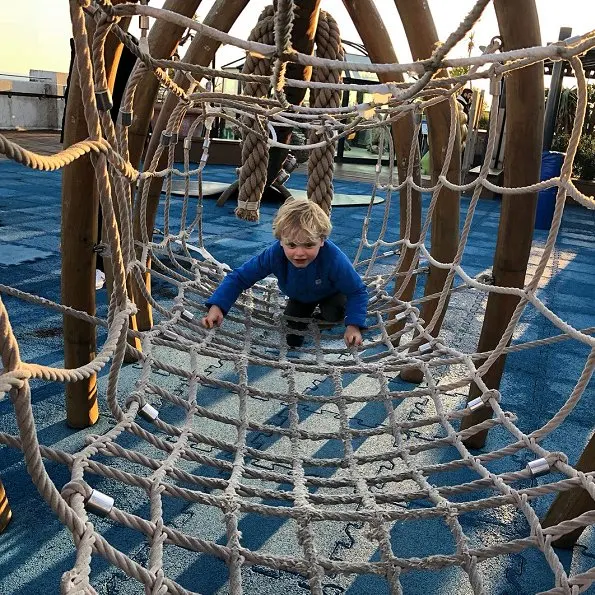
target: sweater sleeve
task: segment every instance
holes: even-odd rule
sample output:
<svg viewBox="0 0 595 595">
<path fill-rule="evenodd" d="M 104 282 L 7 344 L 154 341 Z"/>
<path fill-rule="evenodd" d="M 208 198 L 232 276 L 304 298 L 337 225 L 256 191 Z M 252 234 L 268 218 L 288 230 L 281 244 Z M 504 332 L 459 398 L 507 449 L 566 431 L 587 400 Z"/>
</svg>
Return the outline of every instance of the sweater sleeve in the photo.
<svg viewBox="0 0 595 595">
<path fill-rule="evenodd" d="M 366 321 L 367 316 L 368 292 L 366 287 L 361 278 L 345 254 L 337 248 L 338 253 L 335 262 L 335 283 L 338 288 L 346 297 L 346 306 L 345 325 L 352 325 L 362 328 L 367 328 Z"/>
<path fill-rule="evenodd" d="M 233 305 L 243 291 L 251 287 L 256 283 L 270 274 L 273 270 L 273 264 L 275 245 L 272 245 L 261 253 L 247 261 L 245 264 L 227 274 L 218 287 L 206 303 L 207 307 L 216 305 L 226 314 Z"/>
</svg>

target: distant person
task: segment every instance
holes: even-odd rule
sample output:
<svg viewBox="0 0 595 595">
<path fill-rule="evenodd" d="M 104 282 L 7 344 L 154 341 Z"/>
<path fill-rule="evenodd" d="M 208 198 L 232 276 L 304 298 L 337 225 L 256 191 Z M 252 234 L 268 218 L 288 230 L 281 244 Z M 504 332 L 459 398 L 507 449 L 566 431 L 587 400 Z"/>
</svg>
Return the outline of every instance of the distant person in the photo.
<svg viewBox="0 0 595 595">
<path fill-rule="evenodd" d="M 471 104 L 473 93 L 472 89 L 466 88 L 458 95 L 457 100 L 461 105 L 465 114 L 469 116 Z"/>
<path fill-rule="evenodd" d="M 320 311 L 319 319 L 334 324 L 345 322 L 344 340 L 347 346 L 362 344 L 361 329 L 366 327 L 368 295 L 365 285 L 347 257 L 328 237 L 332 227 L 330 220 L 324 211 L 315 203 L 307 199 L 288 199 L 280 208 L 273 222 L 273 232 L 277 241 L 262 252 L 226 276 L 206 304 L 210 309 L 201 322 L 209 329 L 221 325 L 224 317 L 242 292 L 270 274 L 277 276 L 280 290 L 289 298 L 284 315 L 299 318 L 309 318 L 318 305 Z M 288 334 L 286 338 L 290 348 L 303 345 L 304 335 Z M 295 321 L 287 321 L 289 329 L 304 330 L 308 324 Z"/>
</svg>

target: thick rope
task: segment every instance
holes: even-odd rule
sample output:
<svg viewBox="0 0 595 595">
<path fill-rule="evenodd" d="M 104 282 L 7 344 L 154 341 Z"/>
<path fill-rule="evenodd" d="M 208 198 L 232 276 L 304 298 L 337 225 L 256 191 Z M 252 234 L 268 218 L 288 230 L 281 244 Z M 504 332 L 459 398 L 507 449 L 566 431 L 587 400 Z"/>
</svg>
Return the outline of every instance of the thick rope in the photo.
<svg viewBox="0 0 595 595">
<path fill-rule="evenodd" d="M 268 155 L 268 144 L 265 139 L 268 135 L 268 130 L 264 128 L 261 121 L 250 118 L 245 118 L 242 123 L 249 128 L 255 128 L 261 133 L 260 137 L 251 132 L 243 131 L 242 152 L 242 163 L 239 176 L 239 184 L 238 205 L 235 211 L 237 217 L 250 221 L 257 221 L 259 217 L 258 208 L 267 181 Z M 265 8 L 259 18 L 258 23 L 251 33 L 248 40 L 257 40 L 262 43 L 273 43 L 275 34 L 274 30 L 275 24 L 274 11 L 272 5 Z M 263 75 L 270 72 L 271 66 L 271 59 L 266 59 L 247 54 L 242 73 Z M 257 97 L 268 97 L 269 85 L 264 83 L 248 83 L 244 91 L 246 95 Z"/>
<path fill-rule="evenodd" d="M 326 213 L 330 213 L 333 194 L 333 182 L 334 160 L 337 141 L 333 141 L 314 149 L 309 153 L 308 162 L 308 179 L 307 192 L 308 198 L 323 208 Z M 335 60 L 342 61 L 344 57 L 344 52 L 337 23 L 329 13 L 321 10 L 316 35 L 317 55 L 323 57 Z M 336 108 L 340 106 L 341 100 L 341 94 L 335 86 L 334 90 L 321 89 L 314 94 L 313 107 L 318 108 Z M 327 82 L 336 85 L 342 81 L 342 69 L 331 69 L 319 67 L 314 69 L 312 77 L 314 82 Z M 313 144 L 323 139 L 329 141 L 329 134 L 332 130 L 326 129 L 323 123 L 321 132 L 311 131 L 309 142 Z"/>
</svg>

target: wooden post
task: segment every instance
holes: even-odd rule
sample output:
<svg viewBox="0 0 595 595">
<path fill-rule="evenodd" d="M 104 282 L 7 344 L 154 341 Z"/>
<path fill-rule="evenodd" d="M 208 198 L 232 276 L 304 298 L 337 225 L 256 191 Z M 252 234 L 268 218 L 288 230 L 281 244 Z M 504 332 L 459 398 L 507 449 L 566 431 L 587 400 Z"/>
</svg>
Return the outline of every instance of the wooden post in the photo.
<svg viewBox="0 0 595 595">
<path fill-rule="evenodd" d="M 12 515 L 4 487 L 0 479 L 0 533 L 2 533 L 10 522 Z"/>
<path fill-rule="evenodd" d="M 564 521 L 573 519 L 588 511 L 595 509 L 595 503 L 587 491 L 581 487 L 577 487 L 571 490 L 559 493 L 550 508 L 542 524 L 544 528 L 550 527 L 558 524 Z M 576 466 L 577 471 L 585 472 L 590 472 L 595 471 L 595 435 L 593 433 Z M 551 544 L 556 547 L 567 548 L 572 548 L 586 527 L 575 529 L 575 530 L 559 538 Z"/>
<path fill-rule="evenodd" d="M 62 303 L 95 315 L 95 279 L 96 257 L 93 249 L 97 241 L 98 197 L 94 190 L 94 170 L 89 156 L 83 156 L 64 168 L 62 175 L 62 214 L 61 237 L 62 269 Z M 96 345 L 96 330 L 94 325 L 65 315 L 63 319 L 65 368 L 74 368 L 89 363 L 95 355 Z M 79 428 L 94 424 L 98 418 L 96 375 L 87 379 L 66 384 L 67 423 L 72 427 Z M 84 117 L 78 70 L 75 57 L 69 88 L 69 93 L 64 121 L 64 148 L 88 137 L 87 123 Z M 90 37 L 95 32 L 94 21 L 86 16 L 87 30 Z"/>
<path fill-rule="evenodd" d="M 147 72 L 138 84 L 135 90 L 133 108 L 133 121 L 128 130 L 128 158 L 133 167 L 138 168 L 141 160 L 146 141 L 155 101 L 159 87 L 159 82 L 152 72 Z M 184 32 L 184 28 L 164 20 L 157 20 L 149 32 L 148 40 L 151 56 L 157 59 L 170 58 L 178 44 Z M 166 0 L 163 8 L 189 17 L 193 16 L 201 0 Z M 113 276 L 110 261 L 106 259 L 104 263 L 108 296 L 111 294 Z M 139 338 L 129 338 L 129 343 L 140 352 L 142 346 Z M 129 296 L 134 297 L 135 283 L 129 278 L 127 285 Z M 137 318 L 134 314 L 130 319 L 130 330 L 138 330 Z M 129 363 L 137 360 L 126 355 L 124 361 Z M 114 82 L 117 69 L 114 67 L 112 75 Z M 134 184 L 131 191 L 134 196 Z M 112 80 L 109 88 L 113 88 Z"/>
<path fill-rule="evenodd" d="M 123 44 L 119 42 L 114 35 L 110 35 L 106 38 L 104 54 L 106 57 L 106 74 L 108 88 L 113 95 L 117 75 L 123 50 Z M 106 280 L 107 303 L 109 303 L 113 286 L 113 269 L 111 259 L 104 259 L 103 263 Z M 139 351 L 143 350 L 142 349 L 140 338 L 136 337 L 129 337 L 127 343 Z M 136 315 L 130 315 L 129 326 L 129 330 L 138 330 L 138 326 L 136 320 Z M 102 217 L 103 223 L 102 230 L 98 230 L 102 242 L 106 241 L 107 235 L 105 228 L 106 221 Z M 120 28 L 127 31 L 131 18 L 123 18 L 119 23 Z M 125 354 L 125 362 L 129 363 L 133 363 L 137 361 L 135 357 Z M 115 209 L 118 226 L 120 227 L 119 212 Z M 97 195 L 97 188 L 94 179 L 93 192 Z M 130 282 L 127 282 L 127 289 L 130 296 Z M 96 199 L 100 209 L 98 194 Z M 113 59 L 109 58 L 113 55 Z"/>
<path fill-rule="evenodd" d="M 249 0 L 217 0 L 204 20 L 204 24 L 223 31 L 227 33 L 247 4 Z M 184 57 L 185 61 L 205 66 L 210 63 L 219 47 L 220 43 L 204 35 L 196 34 L 189 47 Z M 178 98 L 168 93 L 162 106 L 159 117 L 155 125 L 150 142 L 145 155 L 145 163 L 150 162 L 159 145 L 161 134 L 166 126 L 172 111 L 178 103 Z M 161 178 L 150 181 L 147 209 L 147 217 L 145 222 L 148 238 L 152 237 L 154 223 L 163 181 Z M 135 292 L 135 301 L 138 308 L 137 321 L 140 330 L 149 330 L 152 326 L 152 309 L 140 292 Z M 139 192 L 134 207 L 134 237 L 138 239 L 142 238 L 140 212 L 140 194 Z M 181 87 L 187 90 L 189 82 L 184 74 L 177 73 L 174 80 Z M 146 289 L 150 292 L 151 288 L 151 279 L 148 272 L 145 276 Z M 164 153 L 157 168 L 165 167 L 167 155 Z"/>
<path fill-rule="evenodd" d="M 381 16 L 372 0 L 342 0 L 373 63 L 397 63 L 398 60 L 391 41 Z M 412 115 L 400 119 L 392 124 L 392 134 L 394 141 L 399 181 L 404 180 L 407 175 L 411 143 L 418 143 L 417 138 L 413 138 L 415 127 Z M 411 224 L 408 236 L 412 242 L 418 242 L 421 228 L 421 193 L 413 189 L 411 193 Z M 404 282 L 404 277 L 398 276 L 395 286 L 395 293 L 402 291 L 400 299 L 408 302 L 413 296 L 417 277 L 413 274 L 405 289 L 401 289 Z M 405 238 L 407 214 L 407 190 L 400 191 L 400 238 Z M 403 74 L 398 71 L 378 74 L 380 82 L 404 82 Z M 399 272 L 404 273 L 410 268 L 416 250 L 404 248 L 405 254 Z M 416 151 L 413 175 L 416 183 L 420 186 L 419 152 Z M 392 322 L 387 327 L 387 331 L 392 335 L 403 328 L 404 322 Z"/>
<path fill-rule="evenodd" d="M 250 0 L 217 0 L 204 20 L 204 24 L 222 31 L 228 32 Z M 210 64 L 221 43 L 202 34 L 197 33 L 191 43 L 185 55 L 184 60 L 202 66 Z M 153 157 L 159 145 L 162 131 L 166 128 L 167 122 L 173 110 L 178 103 L 178 98 L 169 93 L 164 102 L 145 155 L 145 163 L 149 163 Z M 159 202 L 163 179 L 151 179 L 148 197 L 146 221 L 141 223 L 146 226 L 148 237 L 152 237 L 153 228 Z M 138 310 L 137 317 L 138 329 L 143 330 L 149 330 L 152 326 L 152 309 L 140 292 L 135 292 L 135 300 Z M 137 196 L 134 207 L 134 237 L 138 240 L 142 238 L 141 227 L 140 202 L 140 192 Z M 187 90 L 189 82 L 184 74 L 177 73 L 174 80 L 181 87 Z M 151 279 L 148 272 L 145 276 L 146 289 L 151 292 Z M 157 167 L 166 167 L 166 155 L 164 154 Z"/>
<path fill-rule="evenodd" d="M 539 181 L 543 135 L 544 99 L 543 65 L 539 63 L 534 65 L 508 73 L 506 83 L 506 103 L 507 107 L 506 128 L 504 186 L 512 188 L 531 185 Z M 494 283 L 499 286 L 523 288 L 531 248 L 537 198 L 537 192 L 522 194 L 503 194 L 497 243 L 493 269 Z M 505 51 L 540 45 L 541 39 L 538 16 L 534 0 L 524 1 L 522 11 L 515 0 L 495 0 L 494 4 Z M 519 300 L 517 296 L 490 293 L 478 346 L 477 352 L 489 351 L 496 347 L 511 318 Z M 491 367 L 483 377 L 485 384 L 493 390 L 499 387 L 506 356 L 502 355 Z M 466 429 L 491 417 L 491 409 L 486 407 L 463 419 L 460 429 Z M 485 444 L 487 429 L 470 436 L 465 442 L 468 448 L 480 448 Z M 470 388 L 469 401 L 479 396 L 482 391 L 473 383 Z"/>
<path fill-rule="evenodd" d="M 136 87 L 134 98 L 133 121 L 128 131 L 129 143 L 129 160 L 135 168 L 139 167 L 145 145 L 153 110 L 159 87 L 159 82 L 152 72 L 147 72 Z M 158 59 L 166 59 L 171 57 L 177 46 L 184 32 L 184 28 L 160 19 L 155 21 L 149 32 L 148 40 L 151 56 Z M 188 17 L 192 17 L 195 13 L 202 0 L 166 0 L 162 8 Z"/>
<path fill-rule="evenodd" d="M 443 187 L 439 193 L 432 220 L 431 255 L 440 262 L 451 262 L 456 254 L 459 238 L 460 192 Z M 408 40 L 414 61 L 429 58 L 439 40 L 430 10 L 425 0 L 395 0 Z M 451 125 L 456 126 L 458 136 L 458 121 L 450 122 L 450 104 L 444 101 L 427 109 L 432 185 L 436 184 L 444 163 L 447 144 Z M 449 271 L 430 266 L 430 271 L 426 282 L 424 295 L 428 295 L 441 292 Z M 450 182 L 460 184 L 460 143 L 457 136 L 446 175 Z M 420 316 L 427 322 L 432 319 L 438 303 L 438 298 L 423 303 Z M 423 371 L 416 369 L 402 371 L 400 377 L 409 382 L 420 382 L 423 378 Z M 448 303 L 447 301 L 439 318 L 431 332 L 432 336 L 438 336 Z M 438 72 L 436 76 L 445 76 L 446 72 Z"/>
<path fill-rule="evenodd" d="M 95 183 L 94 169 L 89 156 L 83 156 L 64 168 L 62 176 L 62 215 L 61 238 L 62 269 L 61 286 L 63 304 L 94 315 L 96 310 L 95 291 L 95 273 L 96 257 L 93 249 L 98 240 L 98 196 L 94 189 Z M 74 368 L 87 364 L 95 357 L 96 345 L 96 330 L 93 324 L 65 315 L 63 319 L 65 368 Z M 66 384 L 67 424 L 75 428 L 82 428 L 94 424 L 98 418 L 96 376 L 92 375 L 88 379 Z M 75 62 L 71 78 L 64 122 L 64 144 L 65 148 L 89 136 L 81 95 L 79 72 Z M 105 61 L 109 79 L 114 80 L 110 75 L 121 54 L 121 45 L 115 41 L 112 35 L 106 41 Z M 91 40 L 95 30 L 94 20 L 87 15 L 86 22 L 88 36 Z"/>
</svg>

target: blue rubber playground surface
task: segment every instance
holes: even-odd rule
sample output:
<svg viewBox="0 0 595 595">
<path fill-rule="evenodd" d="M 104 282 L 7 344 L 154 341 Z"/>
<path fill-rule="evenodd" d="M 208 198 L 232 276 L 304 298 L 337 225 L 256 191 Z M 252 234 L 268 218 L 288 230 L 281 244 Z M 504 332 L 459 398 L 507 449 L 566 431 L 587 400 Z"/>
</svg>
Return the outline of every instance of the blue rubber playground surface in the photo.
<svg viewBox="0 0 595 595">
<path fill-rule="evenodd" d="M 0 162 L 0 283 L 60 302 L 60 172 L 39 173 L 6 160 Z M 73 567 L 75 560 L 73 539 L 40 496 L 27 473 L 21 451 L 0 445 L 0 472 L 13 512 L 13 520 L 0 538 L 0 594 L 21 595 L 58 593 L 62 574 Z M 574 341 L 567 341 L 509 355 L 501 387 L 503 408 L 517 414 L 517 425 L 524 433 L 541 426 L 557 412 L 572 390 L 588 356 L 587 347 Z M 579 329 L 593 325 L 595 306 L 595 213 L 574 205 L 567 206 L 555 251 L 540 287 L 540 298 L 562 319 Z M 204 201 L 205 245 L 218 260 L 236 266 L 271 242 L 270 225 L 278 204 L 264 203 L 258 224 L 236 220 L 231 201 L 221 209 L 209 198 Z M 106 369 L 99 378 L 100 420 L 93 428 L 76 432 L 65 424 L 64 387 L 60 383 L 32 382 L 33 406 L 40 444 L 75 452 L 83 446 L 86 434 L 106 432 L 115 422 L 105 403 Z M 61 315 L 2 294 L 24 360 L 54 366 L 63 366 Z M 553 587 L 552 573 L 539 551 L 527 550 L 481 563 L 486 592 L 496 595 L 534 594 Z M 227 594 L 227 566 L 216 558 L 169 546 L 165 572 L 187 589 L 206 595 Z M 471 276 L 491 270 L 501 205 L 498 199 L 480 201 L 462 266 Z M 430 521 L 406 522 L 391 533 L 393 551 L 404 557 L 453 552 L 452 534 Z M 527 531 L 527 522 L 508 507 L 468 514 L 464 529 L 471 543 L 488 544 L 513 540 Z M 367 529 L 361 523 L 330 522 L 321 526 L 318 548 L 332 560 L 358 561 L 378 560 L 379 552 L 361 547 Z M 563 425 L 544 442 L 545 449 L 565 452 L 574 464 L 594 429 L 592 381 L 582 400 Z M 453 299 L 442 333 L 449 343 L 475 352 L 482 311 L 482 296 L 470 294 Z M 281 519 L 246 517 L 240 523 L 243 544 L 250 549 L 294 555 L 295 530 Z M 465 594 L 472 592 L 464 573 L 456 567 L 402 574 L 401 582 L 406 595 Z M 225 531 L 210 509 L 198 510 L 184 501 L 166 500 L 166 522 L 217 543 L 226 544 Z M 307 580 L 297 574 L 254 566 L 243 569 L 244 592 L 250 595 L 309 593 Z M 333 208 L 333 239 L 351 258 L 355 255 L 367 206 Z M 92 564 L 92 583 L 99 594 L 144 593 L 144 587 L 96 556 Z M 140 535 L 95 518 L 96 525 L 109 542 L 146 566 L 150 549 Z M 386 581 L 370 576 L 327 578 L 324 595 L 376 595 L 388 593 Z M 589 527 L 572 550 L 557 551 L 568 573 L 577 574 L 595 566 L 595 532 Z M 513 342 L 523 342 L 559 333 L 555 327 L 534 310 L 526 310 Z M 0 432 L 18 434 L 11 400 L 0 400 Z M 204 180 L 230 182 L 236 177 L 232 167 L 206 166 Z M 370 195 L 372 188 L 368 183 L 335 181 L 336 193 Z M 47 460 L 46 468 L 59 489 L 71 479 L 67 467 Z M 378 424 L 379 408 L 366 405 L 352 420 L 361 426 Z M 140 371 L 135 364 L 123 368 L 120 392 L 131 392 Z M 128 495 L 127 509 L 146 517 L 148 505 L 145 493 Z M 226 397 L 215 389 L 207 389 L 199 397 L 206 406 L 223 407 Z M 530 272 L 535 268 L 546 238 L 546 231 L 535 230 Z M 307 413 L 318 428 L 324 428 L 331 415 L 321 407 Z M 390 239 L 398 238 L 398 197 L 392 198 Z M 384 204 L 377 204 L 369 235 L 373 241 L 380 227 Z M 157 282 L 153 294 L 165 304 L 173 297 Z M 106 290 L 97 292 L 98 314 L 106 315 Z M 289 188 L 306 188 L 305 176 L 292 174 Z M 496 450 L 502 437 L 496 432 L 490 434 L 485 450 Z M 414 405 L 414 414 L 422 417 L 428 405 L 421 397 Z M 539 517 L 543 517 L 552 498 L 536 502 Z M 173 219 L 180 212 L 182 199 L 172 198 Z M 269 423 L 285 423 L 282 413 L 272 411 Z M 267 436 L 254 436 L 259 448 L 267 448 Z M 304 388 L 313 394 L 324 389 L 318 382 Z M 163 383 L 175 391 L 174 379 L 163 377 Z M 330 444 L 324 456 L 340 456 Z M 406 384 L 396 377 L 390 382 L 394 388 Z M 463 196 L 461 222 L 469 203 Z M 266 379 L 255 376 L 250 382 L 266 384 Z M 155 227 L 163 227 L 161 211 Z M 430 198 L 424 195 L 424 209 Z"/>
</svg>

